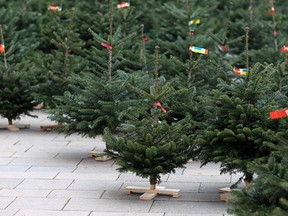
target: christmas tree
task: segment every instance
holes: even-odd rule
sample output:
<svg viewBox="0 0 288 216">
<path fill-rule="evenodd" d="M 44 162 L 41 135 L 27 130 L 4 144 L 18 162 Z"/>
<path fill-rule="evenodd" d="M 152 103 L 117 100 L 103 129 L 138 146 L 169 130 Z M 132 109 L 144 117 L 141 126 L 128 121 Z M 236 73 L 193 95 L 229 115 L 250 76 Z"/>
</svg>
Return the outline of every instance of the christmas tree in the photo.
<svg viewBox="0 0 288 216">
<path fill-rule="evenodd" d="M 158 57 L 159 47 L 156 45 L 156 54 L 155 69 L 154 84 L 150 89 L 150 93 L 133 86 L 131 88 L 139 93 L 139 102 L 142 108 L 139 116 L 131 116 L 131 119 L 124 122 L 118 129 L 119 131 L 118 138 L 112 135 L 108 128 L 104 132 L 104 140 L 111 149 L 108 153 L 117 156 L 117 164 L 120 165 L 119 172 L 126 172 L 130 171 L 143 178 L 149 178 L 150 185 L 150 189 L 146 189 L 148 193 L 153 194 L 149 199 L 151 199 L 158 193 L 163 193 L 156 189 L 156 184 L 161 182 L 161 174 L 173 173 L 177 167 L 182 167 L 188 160 L 191 149 L 189 137 L 185 135 L 190 127 L 189 121 L 186 119 L 170 124 L 164 119 L 167 111 L 164 107 L 166 99 L 173 96 L 173 90 L 168 83 L 161 85 L 158 78 Z M 129 192 L 144 192 L 131 188 L 126 188 Z M 146 199 L 146 193 L 139 198 Z M 165 194 L 169 194 L 168 188 Z M 172 196 L 178 196 L 176 193 Z"/>
<path fill-rule="evenodd" d="M 287 215 L 288 209 L 288 191 L 287 187 L 288 181 L 287 169 L 288 165 L 288 142 L 287 131 L 283 132 L 279 132 L 270 136 L 271 140 L 264 143 L 268 147 L 272 148 L 273 151 L 267 163 L 264 164 L 260 161 L 256 161 L 249 166 L 250 172 L 255 172 L 257 176 L 252 185 L 250 190 L 237 191 L 233 192 L 233 196 L 230 202 L 231 206 L 229 210 L 233 215 L 242 216 L 250 215 L 253 216 L 267 215 L 272 216 L 278 216 Z"/>
<path fill-rule="evenodd" d="M 250 68 L 247 76 L 236 78 L 235 76 L 235 81 L 230 84 L 220 81 L 218 89 L 212 90 L 210 95 L 202 98 L 207 110 L 207 125 L 200 133 L 195 142 L 195 155 L 201 160 L 203 165 L 212 162 L 219 162 L 221 165 L 221 173 L 229 172 L 228 173 L 240 172 L 244 173 L 246 182 L 251 182 L 254 174 L 250 173 L 247 167 L 249 163 L 258 158 L 264 158 L 269 156 L 270 152 L 269 148 L 263 146 L 263 142 L 268 138 L 263 135 L 271 130 L 277 131 L 280 128 L 271 123 L 268 112 L 275 106 L 276 100 L 280 97 L 278 93 L 272 90 L 277 86 L 272 82 L 271 84 L 271 79 L 277 70 L 269 65 L 265 66 L 257 63 L 253 68 Z"/>
<path fill-rule="evenodd" d="M 0 115 L 8 120 L 8 125 L 13 125 L 13 120 L 20 119 L 20 115 L 27 115 L 34 116 L 30 114 L 30 113 L 35 105 L 35 86 L 37 82 L 36 76 L 38 72 L 36 67 L 29 61 L 23 58 L 17 58 L 12 55 L 13 50 L 13 46 L 5 44 L 2 28 L 2 25 L 0 25 L 0 32 L 2 40 L 1 45 L 1 56 L 3 57 L 0 66 L 0 89 L 1 93 L 0 100 Z M 13 62 L 7 61 L 9 60 Z"/>
</svg>

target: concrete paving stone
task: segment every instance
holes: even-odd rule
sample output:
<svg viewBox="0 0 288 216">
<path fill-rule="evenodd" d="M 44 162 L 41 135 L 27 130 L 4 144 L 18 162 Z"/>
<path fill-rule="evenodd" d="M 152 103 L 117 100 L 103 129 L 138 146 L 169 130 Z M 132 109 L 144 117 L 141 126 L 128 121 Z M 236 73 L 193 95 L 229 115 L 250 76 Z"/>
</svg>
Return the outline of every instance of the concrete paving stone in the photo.
<svg viewBox="0 0 288 216">
<path fill-rule="evenodd" d="M 23 179 L 23 178 L 32 179 L 52 179 L 59 173 L 54 172 L 50 173 L 46 172 L 48 173 L 28 172 L 0 172 L 0 179 L 3 178 Z"/>
<path fill-rule="evenodd" d="M 8 209 L 24 209 L 43 210 L 60 210 L 64 208 L 64 207 L 67 203 L 69 199 L 65 198 L 24 198 L 20 197 L 18 198 L 17 198 L 10 204 Z"/>
<path fill-rule="evenodd" d="M 49 179 L 45 180 L 41 179 L 25 179 L 22 183 L 17 186 L 17 189 L 32 189 L 45 190 L 64 189 L 68 188 L 68 187 L 72 182 L 72 180 L 55 180 Z"/>
<path fill-rule="evenodd" d="M 218 176 L 220 175 L 220 171 L 217 169 L 185 169 L 183 173 L 183 175 L 218 175 Z M 230 176 L 230 174 L 223 174 L 220 176 Z"/>
<path fill-rule="evenodd" d="M 123 183 L 122 182 L 110 181 L 95 181 L 75 180 L 68 188 L 68 190 L 85 190 L 98 191 L 107 190 L 111 191 L 116 190 L 116 191 L 120 189 Z"/>
<path fill-rule="evenodd" d="M 3 157 L 5 158 L 0 158 L 0 165 L 7 165 L 15 159 L 13 158 L 9 158 Z"/>
<path fill-rule="evenodd" d="M 11 138 L 10 140 L 9 136 L 5 136 L 7 137 L 4 139 L 0 139 L 1 140 L 0 144 L 1 142 L 0 146 L 3 147 L 7 147 L 15 145 L 19 142 L 19 139 L 15 138 Z"/>
<path fill-rule="evenodd" d="M 168 179 L 168 183 L 169 181 L 176 182 L 213 182 L 230 183 L 231 181 L 231 176 L 227 175 L 229 176 L 210 175 L 196 176 L 198 175 L 181 175 L 183 176 L 175 175 L 170 175 Z"/>
<path fill-rule="evenodd" d="M 218 192 L 220 188 L 230 187 L 233 184 L 229 183 L 220 183 L 214 182 L 216 183 L 210 183 L 212 182 L 208 183 L 204 182 L 205 183 L 201 183 L 200 186 L 199 192 L 202 193 L 214 193 Z"/>
<path fill-rule="evenodd" d="M 181 194 L 181 192 L 199 192 L 200 187 L 200 183 L 186 183 L 180 182 L 182 183 L 174 182 L 163 182 L 158 186 L 163 187 L 170 189 L 179 189 Z M 125 187 L 130 186 L 148 187 L 149 187 L 149 183 L 148 181 L 146 182 L 123 182 L 123 184 L 121 188 L 121 190 L 124 190 Z"/>
<path fill-rule="evenodd" d="M 17 166 L 3 165 L 1 165 L 0 168 L 0 175 L 2 171 L 3 172 L 23 172 L 27 171 L 30 167 L 31 166 L 20 166 L 22 165 Z"/>
<path fill-rule="evenodd" d="M 39 149 L 45 147 L 49 149 L 52 148 L 60 147 L 62 148 L 68 146 L 69 142 L 70 141 L 54 141 L 54 139 L 52 143 L 52 140 L 44 140 L 43 141 L 42 136 L 35 136 L 35 134 L 34 133 L 34 138 L 32 141 L 29 137 L 29 139 L 21 139 L 18 144 L 19 145 L 24 145 L 31 144 L 35 147 L 38 147 Z"/>
<path fill-rule="evenodd" d="M 30 166 L 30 168 L 26 171 L 29 172 L 58 172 L 56 173 L 62 172 L 66 173 L 73 172 L 76 168 L 76 166 L 63 167 L 57 166 Z"/>
<path fill-rule="evenodd" d="M 0 145 L 0 151 L 11 152 L 25 152 L 29 150 L 32 146 L 33 145 L 18 146 L 13 145 L 9 146 L 1 146 L 1 143 Z"/>
<path fill-rule="evenodd" d="M 4 179 L 4 178 L 0 180 L 0 188 L 1 188 L 5 189 L 3 188 L 10 189 L 15 188 L 25 179 L 10 179 L 8 178 Z"/>
<path fill-rule="evenodd" d="M 25 210 L 21 210 L 14 216 L 87 216 L 91 213 L 88 211 L 59 211 L 53 210 L 55 211 L 47 210 L 35 210 L 23 209 Z"/>
<path fill-rule="evenodd" d="M 0 210 L 0 216 L 15 216 L 15 214 L 16 214 L 18 210 Z"/>
<path fill-rule="evenodd" d="M 26 152 L 17 152 L 10 157 L 15 158 L 47 158 L 51 159 L 55 157 L 58 154 L 55 152 L 33 152 L 29 151 L 32 149 L 30 149 Z"/>
<path fill-rule="evenodd" d="M 14 154 L 16 153 L 12 151 L 8 151 L 4 152 L 6 151 L 1 151 L 0 154 L 0 158 L 4 158 L 12 156 Z"/>
<path fill-rule="evenodd" d="M 8 137 L 4 130 L 0 130 L 0 139 L 1 141 L 7 138 Z"/>
<path fill-rule="evenodd" d="M 121 174 L 116 170 L 115 169 L 115 168 L 107 166 L 96 166 L 88 167 L 84 167 L 80 166 L 82 167 L 77 166 L 77 168 L 72 172 L 75 173 L 95 173 L 93 174 L 98 173 L 116 173 Z M 97 163 L 96 160 L 95 163 Z M 99 162 L 98 164 L 100 165 Z"/>
<path fill-rule="evenodd" d="M 167 202 L 163 201 L 154 201 L 154 202 L 150 210 L 150 212 L 158 213 L 164 212 L 175 213 L 179 214 L 180 213 L 194 212 L 198 214 L 225 214 L 228 206 L 226 203 L 222 202 L 187 202 L 183 201 L 175 202 L 169 202 L 169 205 L 167 205 Z"/>
<path fill-rule="evenodd" d="M 128 200 L 130 201 L 128 203 L 127 200 L 123 200 L 97 199 L 89 199 L 71 198 L 71 199 L 65 207 L 64 210 L 93 211 L 108 212 L 133 212 L 136 214 L 139 212 L 148 212 L 152 205 L 153 201 Z"/>
<path fill-rule="evenodd" d="M 191 214 L 193 213 L 189 214 L 185 214 L 173 213 L 165 213 L 165 216 L 226 216 L 226 215 L 228 216 L 228 214 L 197 214 L 199 213 Z"/>
<path fill-rule="evenodd" d="M 6 209 L 10 203 L 11 204 L 15 199 L 15 197 L 0 197 L 0 209 Z"/>
<path fill-rule="evenodd" d="M 137 215 L 134 214 L 136 213 L 126 212 L 93 212 L 88 216 L 164 216 L 164 213 L 137 213 Z"/>
<path fill-rule="evenodd" d="M 115 180 L 116 181 L 118 179 L 119 175 L 116 171 L 115 173 L 58 173 L 60 174 L 56 176 L 55 179 L 67 179 L 84 180 L 94 180 L 111 181 Z"/>
<path fill-rule="evenodd" d="M 47 196 L 50 198 L 55 198 L 53 197 L 62 198 L 73 198 L 71 197 L 78 198 L 91 198 L 98 199 L 103 195 L 104 191 L 105 190 L 101 191 L 81 191 L 63 190 L 54 190 Z"/>
<path fill-rule="evenodd" d="M 1 190 L 0 191 L 0 197 L 47 197 L 51 190 L 38 190 L 20 189 L 3 189 Z"/>
<path fill-rule="evenodd" d="M 87 150 L 79 148 L 71 148 L 67 147 L 64 149 L 60 149 L 58 152 L 58 153 L 55 158 L 60 159 L 67 159 L 72 158 L 70 159 L 76 158 L 83 159 L 88 158 L 88 152 L 91 151 L 87 149 Z"/>
<path fill-rule="evenodd" d="M 86 148 L 90 148 L 92 149 L 96 147 L 96 146 L 99 142 L 99 140 L 95 139 L 90 139 L 92 140 L 76 140 L 78 141 L 73 140 L 69 142 L 68 147 L 69 147 L 73 148 L 71 147 Z M 100 141 L 101 142 L 102 142 L 104 141 Z"/>
<path fill-rule="evenodd" d="M 56 141 L 68 141 L 66 140 L 71 141 L 94 141 L 94 139 L 92 138 L 88 138 L 80 136 L 77 134 L 72 134 L 68 136 L 65 134 L 59 134 L 53 139 Z"/>
<path fill-rule="evenodd" d="M 204 193 L 186 192 L 181 192 L 180 195 L 181 193 L 180 197 L 179 197 L 175 199 L 171 199 L 171 201 L 182 201 L 199 202 L 222 202 L 219 197 L 220 194 L 218 192 L 210 193 Z"/>
<path fill-rule="evenodd" d="M 19 165 L 44 166 L 76 166 L 80 163 L 81 159 L 59 159 L 55 158 L 51 159 L 47 158 L 16 158 L 8 165 Z"/>
</svg>

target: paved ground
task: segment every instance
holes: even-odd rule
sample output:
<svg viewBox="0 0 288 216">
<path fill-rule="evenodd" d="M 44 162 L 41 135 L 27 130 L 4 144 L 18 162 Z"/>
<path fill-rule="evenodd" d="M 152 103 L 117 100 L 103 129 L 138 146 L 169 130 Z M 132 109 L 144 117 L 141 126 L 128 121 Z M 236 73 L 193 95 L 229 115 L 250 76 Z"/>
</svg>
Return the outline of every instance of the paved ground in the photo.
<svg viewBox="0 0 288 216">
<path fill-rule="evenodd" d="M 114 160 L 99 162 L 87 157 L 87 153 L 92 150 L 101 151 L 105 148 L 100 136 L 94 139 L 90 139 L 75 135 L 67 137 L 53 132 L 40 132 L 40 125 L 52 124 L 42 111 L 35 111 L 39 118 L 24 117 L 14 123 L 31 124 L 31 128 L 22 130 L 18 132 L 12 132 L 5 129 L 0 129 L 0 216 L 133 216 L 221 216 L 226 215 L 227 204 L 219 200 L 218 188 L 227 187 L 238 180 L 239 176 L 219 175 L 219 166 L 213 164 L 199 169 L 199 162 L 192 162 L 187 164 L 186 169 L 178 169 L 176 173 L 162 177 L 163 183 L 159 186 L 181 190 L 181 196 L 177 198 L 166 196 L 158 196 L 152 201 L 139 200 L 139 194 L 124 195 L 123 191 L 126 186 L 148 186 L 148 180 L 139 178 L 130 173 L 121 174 L 116 170 L 117 166 Z M 6 120 L 0 118 L 0 125 L 6 124 Z"/>
</svg>

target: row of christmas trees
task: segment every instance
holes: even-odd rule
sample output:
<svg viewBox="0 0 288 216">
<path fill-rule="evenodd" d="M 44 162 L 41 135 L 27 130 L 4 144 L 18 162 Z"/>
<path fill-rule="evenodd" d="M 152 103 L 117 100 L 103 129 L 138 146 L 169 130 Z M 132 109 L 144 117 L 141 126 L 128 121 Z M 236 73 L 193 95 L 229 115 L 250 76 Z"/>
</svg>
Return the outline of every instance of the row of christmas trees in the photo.
<svg viewBox="0 0 288 216">
<path fill-rule="evenodd" d="M 173 172 L 175 168 L 182 166 L 191 158 L 200 160 L 203 165 L 212 162 L 220 162 L 222 173 L 243 172 L 246 182 L 251 182 L 255 173 L 257 177 L 251 190 L 239 193 L 231 211 L 240 215 L 273 215 L 280 215 L 288 209 L 287 174 L 285 166 L 287 162 L 287 128 L 287 119 L 277 117 L 287 105 L 287 55 L 285 43 L 286 28 L 282 28 L 288 21 L 285 12 L 285 2 L 261 1 L 233 1 L 231 5 L 224 1 L 135 1 L 122 3 L 114 1 L 86 1 L 79 2 L 67 1 L 45 3 L 38 1 L 24 1 L 20 4 L 15 1 L 1 1 L 2 11 L 1 22 L 2 48 L 0 112 L 12 125 L 12 120 L 30 112 L 36 103 L 43 102 L 50 110 L 51 118 L 63 126 L 61 130 L 67 134 L 78 133 L 84 136 L 94 137 L 103 133 L 107 146 L 107 153 L 116 156 L 122 171 L 131 171 L 142 177 L 149 177 L 152 189 L 160 180 L 161 174 Z M 277 110 L 276 119 L 272 120 L 268 114 Z M 264 199 L 261 194 L 265 188 L 265 195 Z"/>
</svg>

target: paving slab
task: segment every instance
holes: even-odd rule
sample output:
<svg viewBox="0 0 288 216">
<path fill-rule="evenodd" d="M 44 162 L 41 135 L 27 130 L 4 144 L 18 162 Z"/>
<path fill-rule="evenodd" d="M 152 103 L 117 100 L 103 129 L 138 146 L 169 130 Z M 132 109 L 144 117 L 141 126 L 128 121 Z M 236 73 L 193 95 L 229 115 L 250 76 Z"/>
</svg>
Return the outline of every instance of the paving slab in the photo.
<svg viewBox="0 0 288 216">
<path fill-rule="evenodd" d="M 48 173 L 49 172 L 44 173 L 34 172 L 0 172 L 0 179 L 4 178 L 19 179 L 19 178 L 22 179 L 26 178 L 27 179 L 51 179 L 55 178 L 58 173 L 54 172 Z"/>
<path fill-rule="evenodd" d="M 40 190 L 22 189 L 3 189 L 1 190 L 0 191 L 0 197 L 47 197 L 50 192 L 51 194 L 51 190 Z"/>
<path fill-rule="evenodd" d="M 180 175 L 182 176 L 176 175 L 170 175 L 168 181 L 179 182 L 213 182 L 213 183 L 217 182 L 226 183 L 230 183 L 231 181 L 231 176 L 229 175 L 221 176 L 223 175 L 205 175 L 201 176 L 197 175 Z"/>
<path fill-rule="evenodd" d="M 46 197 L 52 198 L 56 197 L 59 198 L 73 198 L 71 197 L 78 198 L 88 198 L 101 199 L 99 198 L 103 196 L 104 190 L 98 191 L 86 191 L 68 190 L 54 190 Z"/>
<path fill-rule="evenodd" d="M 21 210 L 14 216 L 89 216 L 90 212 L 88 211 L 55 211 L 57 210 L 53 211 L 47 210 L 49 211 L 39 210 L 31 210 L 27 209 L 25 210 Z"/>
<path fill-rule="evenodd" d="M 47 166 L 76 166 L 80 163 L 81 159 L 78 158 L 74 159 L 61 159 L 53 158 L 53 160 L 49 158 L 15 158 L 11 163 L 10 161 L 9 165 L 22 165 Z"/>
<path fill-rule="evenodd" d="M 150 207 L 153 203 L 153 201 L 143 201 L 145 202 L 138 200 L 129 200 L 129 202 L 126 201 L 128 200 L 124 200 L 102 199 L 89 199 L 71 198 L 67 205 L 65 206 L 64 210 L 92 211 L 109 212 L 133 212 L 136 214 L 140 212 L 149 212 Z"/>
<path fill-rule="evenodd" d="M 13 179 L 9 178 L 2 178 L 0 181 L 0 188 L 2 189 L 7 188 L 5 189 L 9 188 L 8 189 L 16 188 L 20 183 L 24 181 L 24 179 L 20 179 L 16 178 L 18 179 L 11 178 Z"/>
<path fill-rule="evenodd" d="M 10 157 L 14 154 L 16 153 L 13 151 L 1 151 L 0 154 L 0 158 L 5 158 Z M 0 141 L 0 145 L 3 145 L 1 143 Z"/>
<path fill-rule="evenodd" d="M 116 190 L 116 191 L 120 189 L 123 183 L 122 182 L 114 181 L 99 181 L 81 180 L 74 180 L 72 184 L 66 189 L 69 190 L 90 190 L 94 191 L 108 190 Z"/>
<path fill-rule="evenodd" d="M 164 213 L 137 213 L 137 215 L 135 213 L 127 212 L 92 212 L 89 216 L 164 216 Z"/>
<path fill-rule="evenodd" d="M 16 214 L 18 210 L 1 210 L 0 208 L 0 215 L 3 216 L 15 216 L 15 214 Z"/>
<path fill-rule="evenodd" d="M 15 199 L 15 197 L 0 197 L 0 209 L 4 209 L 8 207 Z"/>
<path fill-rule="evenodd" d="M 193 213 L 189 214 L 185 214 L 173 213 L 166 213 L 165 216 L 225 216 L 229 214 L 197 214 L 199 213 L 191 214 Z"/>
<path fill-rule="evenodd" d="M 7 165 L 13 161 L 15 159 L 13 158 L 0 158 L 0 165 Z"/>
<path fill-rule="evenodd" d="M 49 172 L 66 173 L 73 172 L 76 168 L 77 170 L 77 166 L 61 167 L 63 166 L 30 166 L 28 170 L 26 171 L 29 172 Z"/>
<path fill-rule="evenodd" d="M 69 199 L 65 198 L 28 198 L 24 197 L 26 198 L 19 197 L 21 198 L 17 198 L 9 205 L 9 209 L 24 209 L 43 210 L 60 210 L 64 208 L 67 203 Z"/>
<path fill-rule="evenodd" d="M 25 166 L 17 165 L 19 166 L 7 165 L 1 165 L 0 168 L 0 176 L 2 172 L 24 172 L 28 170 L 31 166 Z"/>
<path fill-rule="evenodd" d="M 120 175 L 116 172 L 113 173 L 58 173 L 60 174 L 56 176 L 55 179 L 65 179 L 82 180 L 89 180 L 89 181 L 93 180 L 100 181 L 98 180 L 105 181 L 116 181 Z"/>
<path fill-rule="evenodd" d="M 17 189 L 37 189 L 41 190 L 50 189 L 50 190 L 57 189 L 66 189 L 74 181 L 72 180 L 61 180 L 43 179 L 25 179 L 22 183 L 17 186 Z"/>
<path fill-rule="evenodd" d="M 159 213 L 164 212 L 175 213 L 179 214 L 180 213 L 194 212 L 198 214 L 226 214 L 227 204 L 223 202 L 192 202 L 178 201 L 170 202 L 168 206 L 166 201 L 154 201 L 154 202 L 150 210 L 150 212 L 156 212 L 154 213 L 161 212 Z"/>
</svg>

